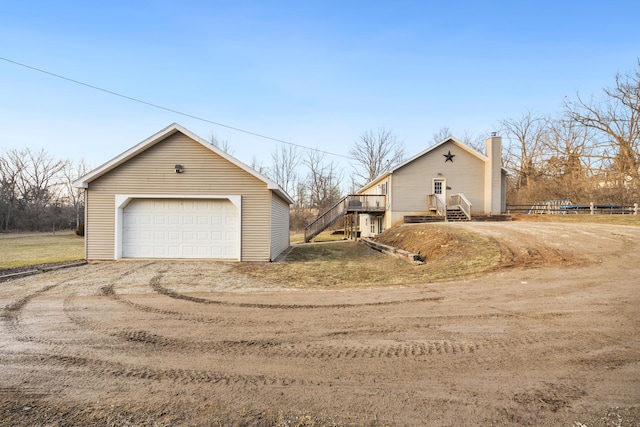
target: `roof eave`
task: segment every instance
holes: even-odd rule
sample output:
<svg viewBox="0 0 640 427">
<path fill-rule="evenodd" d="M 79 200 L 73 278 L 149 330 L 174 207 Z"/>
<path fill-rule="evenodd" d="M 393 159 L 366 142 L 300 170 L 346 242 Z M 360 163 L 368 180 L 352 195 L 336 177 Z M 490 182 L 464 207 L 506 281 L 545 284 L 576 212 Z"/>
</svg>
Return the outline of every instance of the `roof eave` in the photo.
<svg viewBox="0 0 640 427">
<path fill-rule="evenodd" d="M 72 183 L 77 188 L 88 188 L 90 182 L 112 170 L 147 149 L 171 135 L 177 132 L 182 133 L 200 144 L 243 170 L 266 184 L 268 189 L 277 192 L 279 196 L 291 204 L 294 203 L 293 199 L 275 182 L 254 170 L 245 164 L 177 123 L 173 123 L 160 131 L 95 169 Z"/>
<path fill-rule="evenodd" d="M 378 183 L 383 180 L 387 177 L 392 174 L 392 171 L 387 171 L 382 174 L 359 189 L 357 193 L 361 193 L 361 192 L 365 191 Z"/>
</svg>

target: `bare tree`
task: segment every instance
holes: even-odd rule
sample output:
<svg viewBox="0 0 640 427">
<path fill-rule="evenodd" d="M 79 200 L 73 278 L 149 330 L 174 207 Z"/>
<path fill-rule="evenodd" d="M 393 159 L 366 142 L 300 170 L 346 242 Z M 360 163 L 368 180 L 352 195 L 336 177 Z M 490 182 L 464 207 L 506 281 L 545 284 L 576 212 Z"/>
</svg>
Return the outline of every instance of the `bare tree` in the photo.
<svg viewBox="0 0 640 427">
<path fill-rule="evenodd" d="M 569 199 L 575 203 L 588 203 L 593 193 L 593 187 L 592 177 L 596 169 L 592 162 L 592 138 L 590 130 L 570 120 L 557 119 L 548 121 L 548 133 L 544 143 L 545 147 L 546 158 L 542 175 L 546 181 L 547 191 L 553 196 L 548 198 Z"/>
<path fill-rule="evenodd" d="M 254 170 L 259 173 L 266 176 L 269 174 L 269 169 L 254 155 L 249 166 Z"/>
<path fill-rule="evenodd" d="M 233 155 L 233 150 L 228 141 L 226 140 L 221 140 L 213 133 L 212 133 L 209 138 L 209 142 L 216 147 L 231 155 Z"/>
<path fill-rule="evenodd" d="M 491 132 L 487 132 L 475 134 L 467 130 L 465 130 L 462 136 L 461 141 L 468 146 L 474 149 L 479 153 L 486 154 L 485 140 L 490 136 Z"/>
<path fill-rule="evenodd" d="M 53 158 L 43 149 L 35 153 L 28 148 L 22 152 L 23 155 L 24 167 L 18 183 L 18 190 L 22 200 L 25 204 L 25 209 L 27 216 L 32 222 L 32 228 L 41 231 L 44 226 L 45 217 L 49 208 L 59 203 L 61 181 L 59 174 L 64 167 L 64 162 Z M 55 221 L 55 217 L 51 220 Z"/>
<path fill-rule="evenodd" d="M 640 69 L 633 73 L 615 76 L 615 87 L 604 89 L 604 98 L 600 103 L 594 100 L 586 101 L 578 94 L 575 101 L 565 101 L 566 113 L 571 119 L 583 126 L 594 130 L 599 137 L 601 154 L 611 160 L 610 170 L 614 175 L 612 182 L 616 185 L 634 191 L 627 196 L 636 197 L 640 186 Z"/>
<path fill-rule="evenodd" d="M 74 188 L 72 184 L 77 179 L 87 173 L 89 169 L 83 157 L 79 162 L 75 164 L 71 161 L 65 162 L 62 172 L 65 196 L 68 204 L 72 207 L 75 213 L 75 218 L 76 230 L 79 230 L 82 220 L 82 212 L 84 205 L 84 190 L 80 188 Z"/>
<path fill-rule="evenodd" d="M 484 142 L 489 133 L 488 131 L 484 134 L 477 135 L 467 130 L 465 130 L 461 138 L 456 138 L 460 141 L 481 153 L 484 153 Z M 454 137 L 448 126 L 442 126 L 439 131 L 433 134 L 433 142 L 437 144 L 445 140 L 450 137 Z"/>
<path fill-rule="evenodd" d="M 384 128 L 379 128 L 376 130 L 370 130 L 362 134 L 359 141 L 355 143 L 349 152 L 351 156 L 356 162 L 356 168 L 354 175 L 363 180 L 362 185 L 373 180 L 385 171 L 390 169 L 400 163 L 404 158 L 404 149 L 403 142 L 396 137 L 393 132 Z"/>
<path fill-rule="evenodd" d="M 332 161 L 328 163 L 324 163 L 324 154 L 317 151 L 308 151 L 307 155 L 303 162 L 309 168 L 308 184 L 309 203 L 311 207 L 318 210 L 318 213 L 322 213 L 328 209 L 339 200 L 341 196 L 340 187 L 342 179 L 342 173 L 339 169 L 337 164 Z"/>
<path fill-rule="evenodd" d="M 501 122 L 503 133 L 509 143 L 507 151 L 507 156 L 505 160 L 505 166 L 512 170 L 516 177 L 516 186 L 518 189 L 530 186 L 535 176 L 541 172 L 546 138 L 547 138 L 547 121 L 542 117 L 533 115 L 530 111 L 517 118 L 506 119 Z"/>
<path fill-rule="evenodd" d="M 16 149 L 12 150 L 4 150 L 0 159 L 0 204 L 1 226 L 3 230 L 8 231 L 13 220 L 13 216 L 18 206 L 19 199 L 18 192 L 18 182 L 23 172 L 24 166 L 23 158 L 24 154 Z"/>
<path fill-rule="evenodd" d="M 272 154 L 272 166 L 270 170 L 270 177 L 275 181 L 289 194 L 294 194 L 298 180 L 298 175 L 295 169 L 301 164 L 301 158 L 297 148 L 294 146 L 281 146 L 278 150 L 278 147 Z"/>
<path fill-rule="evenodd" d="M 304 228 L 306 226 L 313 221 L 317 214 L 317 210 L 313 209 L 310 205 L 310 198 L 308 184 L 302 180 L 299 180 L 296 185 L 295 190 L 292 196 L 294 200 L 294 204 L 290 212 L 290 228 L 296 232 L 301 232 Z"/>
</svg>

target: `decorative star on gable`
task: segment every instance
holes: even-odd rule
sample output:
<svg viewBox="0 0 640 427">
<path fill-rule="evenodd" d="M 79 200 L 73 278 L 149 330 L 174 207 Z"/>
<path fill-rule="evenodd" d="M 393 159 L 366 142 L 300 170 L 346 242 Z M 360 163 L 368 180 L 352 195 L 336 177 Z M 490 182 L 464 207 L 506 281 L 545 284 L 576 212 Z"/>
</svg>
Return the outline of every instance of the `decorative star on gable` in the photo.
<svg viewBox="0 0 640 427">
<path fill-rule="evenodd" d="M 451 161 L 453 164 L 453 157 L 455 157 L 455 155 L 453 154 L 451 154 L 450 149 L 447 154 L 443 154 L 444 157 L 446 157 L 445 163 L 449 161 Z"/>
</svg>

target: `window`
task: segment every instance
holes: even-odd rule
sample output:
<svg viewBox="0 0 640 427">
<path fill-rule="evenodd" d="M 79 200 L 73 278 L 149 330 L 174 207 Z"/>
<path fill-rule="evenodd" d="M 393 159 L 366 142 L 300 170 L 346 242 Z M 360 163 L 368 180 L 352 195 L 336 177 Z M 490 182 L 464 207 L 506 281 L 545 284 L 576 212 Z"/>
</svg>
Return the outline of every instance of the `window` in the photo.
<svg viewBox="0 0 640 427">
<path fill-rule="evenodd" d="M 441 180 L 434 180 L 434 187 L 433 185 L 434 194 L 442 194 L 442 187 L 443 181 Z"/>
</svg>

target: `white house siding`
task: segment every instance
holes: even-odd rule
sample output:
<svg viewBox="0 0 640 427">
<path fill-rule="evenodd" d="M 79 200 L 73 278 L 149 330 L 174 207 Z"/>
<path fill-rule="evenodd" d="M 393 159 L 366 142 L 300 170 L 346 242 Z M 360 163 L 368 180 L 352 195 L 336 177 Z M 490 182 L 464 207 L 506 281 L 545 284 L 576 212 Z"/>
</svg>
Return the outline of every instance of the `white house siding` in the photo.
<svg viewBox="0 0 640 427">
<path fill-rule="evenodd" d="M 87 207 L 85 228 L 87 259 L 100 260 L 114 259 L 115 221 L 115 194 L 165 194 L 196 195 L 242 195 L 241 240 L 241 260 L 246 261 L 268 261 L 270 257 L 270 223 L 271 191 L 267 189 L 265 183 L 181 133 L 176 132 L 114 169 L 90 182 L 87 191 Z M 184 173 L 176 173 L 174 167 L 177 163 L 184 166 Z"/>
<path fill-rule="evenodd" d="M 271 260 L 273 260 L 290 246 L 289 222 L 290 218 L 290 211 L 289 204 L 276 195 L 272 193 L 271 212 Z"/>
<path fill-rule="evenodd" d="M 368 195 L 385 195 L 385 199 L 386 209 L 383 220 L 383 231 L 391 227 L 392 226 L 391 217 L 391 213 L 389 210 L 391 206 L 392 195 L 390 189 L 391 189 L 392 175 L 387 175 L 387 176 L 374 183 L 369 187 L 359 192 L 359 194 Z M 361 215 L 359 219 L 360 223 L 361 237 L 370 237 L 378 234 L 382 231 L 378 229 L 376 223 L 376 232 L 372 233 L 370 230 L 370 221 L 377 221 L 377 217 Z M 386 193 L 384 193 L 382 189 L 386 185 Z"/>
<path fill-rule="evenodd" d="M 501 166 L 502 146 L 501 141 L 501 137 L 493 136 L 486 140 L 486 148 L 488 160 L 485 165 L 485 189 L 484 210 L 486 214 L 498 214 L 504 211 L 502 205 L 502 194 L 503 184 Z"/>
<path fill-rule="evenodd" d="M 393 174 L 390 206 L 392 224 L 401 220 L 406 215 L 424 214 L 427 210 L 427 195 L 432 194 L 432 182 L 434 178 L 445 178 L 447 187 L 452 188 L 447 190 L 447 197 L 452 194 L 463 193 L 472 205 L 472 213 L 484 212 L 484 161 L 452 142 L 447 142 L 433 150 L 398 169 Z M 443 156 L 449 152 L 454 155 L 453 162 L 445 162 L 446 158 Z"/>
</svg>

